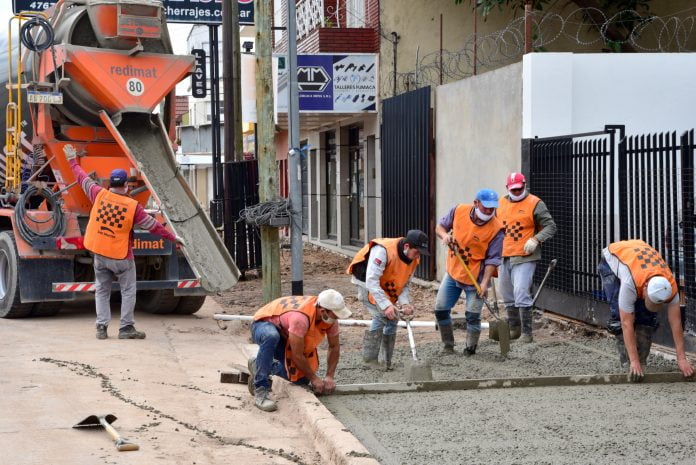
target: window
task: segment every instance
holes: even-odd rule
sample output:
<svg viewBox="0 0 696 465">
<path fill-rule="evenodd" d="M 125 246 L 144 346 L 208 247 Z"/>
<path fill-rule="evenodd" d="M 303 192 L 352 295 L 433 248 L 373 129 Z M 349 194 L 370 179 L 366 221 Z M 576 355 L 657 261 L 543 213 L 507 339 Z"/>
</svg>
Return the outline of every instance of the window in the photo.
<svg viewBox="0 0 696 465">
<path fill-rule="evenodd" d="M 365 0 L 346 0 L 346 17 L 347 27 L 352 28 L 362 28 L 366 27 L 365 22 Z"/>
</svg>

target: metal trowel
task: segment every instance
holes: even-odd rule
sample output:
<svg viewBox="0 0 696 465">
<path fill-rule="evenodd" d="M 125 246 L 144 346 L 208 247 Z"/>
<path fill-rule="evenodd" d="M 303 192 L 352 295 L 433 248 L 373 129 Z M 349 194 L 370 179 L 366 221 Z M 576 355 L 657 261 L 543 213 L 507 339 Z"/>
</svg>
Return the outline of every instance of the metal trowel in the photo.
<svg viewBox="0 0 696 465">
<path fill-rule="evenodd" d="M 433 379 L 431 366 L 428 361 L 418 360 L 415 344 L 415 341 L 412 328 L 410 324 L 411 318 L 404 318 L 400 311 L 398 314 L 401 319 L 405 321 L 408 335 L 409 343 L 412 355 L 412 361 L 405 363 L 407 381 L 432 381 Z"/>
</svg>

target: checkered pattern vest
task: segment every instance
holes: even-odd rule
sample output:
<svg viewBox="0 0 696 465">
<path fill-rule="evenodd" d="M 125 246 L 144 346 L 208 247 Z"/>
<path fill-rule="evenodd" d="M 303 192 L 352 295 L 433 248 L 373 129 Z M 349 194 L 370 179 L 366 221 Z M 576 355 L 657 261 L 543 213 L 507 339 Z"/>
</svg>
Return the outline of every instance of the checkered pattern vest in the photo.
<svg viewBox="0 0 696 465">
<path fill-rule="evenodd" d="M 610 253 L 617 257 L 620 262 L 627 266 L 633 278 L 637 293 L 639 299 L 644 299 L 644 288 L 649 279 L 655 276 L 663 276 L 669 281 L 672 288 L 672 293 L 670 300 L 677 294 L 678 290 L 677 284 L 671 271 L 659 252 L 642 240 L 631 240 L 621 241 L 610 244 L 608 248 Z"/>
<path fill-rule="evenodd" d="M 257 321 L 280 315 L 286 312 L 295 311 L 305 314 L 309 319 L 309 326 L 308 331 L 304 338 L 304 355 L 313 371 L 317 370 L 319 366 L 319 362 L 317 348 L 324 338 L 328 330 L 332 326 L 325 323 L 320 319 L 317 319 L 317 296 L 286 296 L 272 301 L 259 309 L 254 315 L 253 320 Z M 307 376 L 292 362 L 292 351 L 289 341 L 285 341 L 285 365 L 289 380 L 295 382 Z"/>
<path fill-rule="evenodd" d="M 489 244 L 503 227 L 501 222 L 496 216 L 481 226 L 475 224 L 470 217 L 474 205 L 466 204 L 459 204 L 455 210 L 452 233 L 459 246 L 457 251 L 469 268 L 473 276 L 478 279 L 482 263 L 485 258 Z M 447 258 L 447 273 L 458 282 L 470 285 L 474 285 L 459 260 L 450 248 Z"/>
<path fill-rule="evenodd" d="M 387 250 L 387 263 L 383 273 L 380 279 L 380 286 L 393 304 L 397 303 L 398 298 L 401 293 L 419 264 L 419 260 L 414 260 L 409 264 L 405 263 L 399 256 L 398 251 L 398 245 L 402 238 L 385 238 L 372 240 L 357 253 L 347 270 L 347 274 L 352 274 L 353 267 L 369 258 L 369 253 L 374 245 L 381 245 Z M 373 305 L 377 303 L 371 294 L 367 297 Z"/>
<path fill-rule="evenodd" d="M 111 192 L 107 189 L 102 189 L 96 196 L 91 212 L 84 239 L 85 248 L 93 253 L 114 259 L 124 259 L 128 254 L 129 243 L 133 226 L 134 218 L 138 202 L 134 199 Z"/>
<path fill-rule="evenodd" d="M 520 201 L 516 202 L 511 201 L 507 196 L 501 199 L 497 214 L 498 218 L 502 221 L 505 232 L 502 255 L 505 257 L 522 256 L 529 255 L 524 252 L 524 245 L 528 240 L 534 236 L 537 231 L 533 216 L 534 210 L 540 199 L 532 194 L 528 194 L 525 198 Z"/>
</svg>

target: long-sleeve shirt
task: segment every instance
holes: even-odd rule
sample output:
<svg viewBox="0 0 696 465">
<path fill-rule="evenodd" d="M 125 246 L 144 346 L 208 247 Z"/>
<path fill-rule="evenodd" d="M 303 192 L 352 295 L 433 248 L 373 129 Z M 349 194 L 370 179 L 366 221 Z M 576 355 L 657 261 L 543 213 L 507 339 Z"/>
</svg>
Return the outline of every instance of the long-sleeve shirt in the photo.
<svg viewBox="0 0 696 465">
<path fill-rule="evenodd" d="M 176 236 L 168 230 L 147 213 L 141 205 L 137 204 L 134 216 L 134 224 L 146 230 L 151 233 L 173 242 L 176 242 Z M 89 177 L 77 162 L 76 160 L 70 160 L 70 167 L 78 182 L 93 204 L 100 191 L 104 188 Z M 125 259 L 133 259 L 133 233 L 131 229 L 128 249 L 128 253 Z"/>
<path fill-rule="evenodd" d="M 538 240 L 541 245 L 547 240 L 550 239 L 555 235 L 557 228 L 552 216 L 544 202 L 540 200 L 535 207 L 533 214 L 533 219 L 535 224 L 539 230 L 533 237 Z M 541 260 L 541 247 L 537 247 L 531 255 L 510 257 L 510 264 L 512 265 Z M 505 197 L 509 198 L 509 195 Z"/>
<path fill-rule="evenodd" d="M 392 303 L 381 286 L 380 281 L 381 277 L 386 269 L 388 256 L 386 248 L 380 245 L 374 245 L 370 250 L 367 260 L 366 277 L 365 282 L 361 281 L 354 276 L 351 282 L 366 289 L 373 297 L 378 307 L 382 310 L 386 310 Z M 397 304 L 410 304 L 409 291 L 412 276 L 402 290 L 397 300 Z"/>
<path fill-rule="evenodd" d="M 480 266 L 480 271 L 477 280 L 480 283 L 483 278 L 485 270 L 485 266 L 491 265 L 496 267 L 500 265 L 502 260 L 502 249 L 504 237 L 504 230 L 501 229 L 494 237 L 488 245 L 483 263 L 484 266 Z M 453 229 L 455 211 L 457 207 L 455 206 L 444 216 L 439 219 L 438 224 L 448 231 Z M 470 218 L 474 221 L 474 210 L 472 207 L 470 214 Z M 468 285 L 461 284 L 466 289 Z M 469 287 L 474 288 L 474 286 L 470 286 Z"/>
</svg>

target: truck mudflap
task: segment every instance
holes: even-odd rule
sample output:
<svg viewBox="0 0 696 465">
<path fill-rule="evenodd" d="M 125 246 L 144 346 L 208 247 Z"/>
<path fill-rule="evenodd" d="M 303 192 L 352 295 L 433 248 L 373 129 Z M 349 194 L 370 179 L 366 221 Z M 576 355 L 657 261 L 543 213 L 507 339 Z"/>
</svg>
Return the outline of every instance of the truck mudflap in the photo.
<svg viewBox="0 0 696 465">
<path fill-rule="evenodd" d="M 205 295 L 207 294 L 201 286 L 200 280 L 196 279 L 188 279 L 184 280 L 166 280 L 136 281 L 136 290 L 175 289 L 175 295 Z M 52 290 L 54 294 L 69 293 L 83 293 L 94 292 L 97 285 L 93 282 L 52 282 Z M 120 289 L 118 282 L 112 282 L 112 290 L 116 291 Z"/>
</svg>

